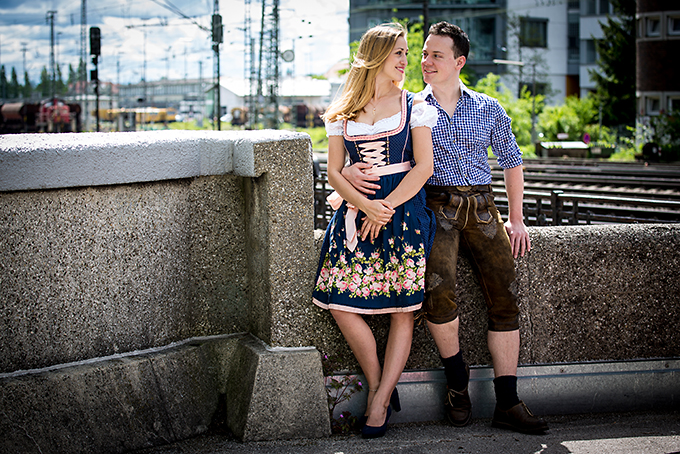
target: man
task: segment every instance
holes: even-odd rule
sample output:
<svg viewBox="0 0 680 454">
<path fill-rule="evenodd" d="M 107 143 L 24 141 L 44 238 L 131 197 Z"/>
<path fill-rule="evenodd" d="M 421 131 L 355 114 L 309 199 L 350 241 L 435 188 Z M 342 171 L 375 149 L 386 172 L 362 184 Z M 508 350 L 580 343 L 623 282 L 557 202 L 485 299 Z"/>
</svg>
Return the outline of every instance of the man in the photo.
<svg viewBox="0 0 680 454">
<path fill-rule="evenodd" d="M 497 402 L 492 422 L 494 426 L 532 434 L 542 433 L 549 428 L 544 421 L 534 416 L 517 395 L 517 369 L 520 343 L 514 260 L 519 255 L 523 256 L 531 247 L 522 212 L 523 180 L 521 152 L 511 131 L 511 120 L 497 100 L 470 90 L 460 81 L 459 76 L 469 54 L 469 38 L 459 27 L 445 22 L 431 25 L 423 50 L 421 65 L 424 80 L 429 86 L 419 95 L 438 110 L 438 123 L 432 131 L 434 154 L 434 172 L 425 187 L 428 207 L 433 210 L 437 218 L 437 229 L 426 272 L 426 298 L 423 305 L 424 316 L 437 346 L 445 369 L 448 390 L 445 405 L 448 421 L 455 426 L 466 426 L 471 419 L 471 404 L 468 392 L 469 369 L 463 360 L 458 337 L 459 319 L 455 291 L 456 264 L 459 250 L 467 254 L 479 278 L 488 309 L 488 344 L 494 367 L 494 386 Z M 490 184 L 492 179 L 487 152 L 489 145 L 503 170 L 509 205 L 508 221 L 504 224 L 494 204 Z M 357 171 L 359 165 L 343 172 L 354 185 L 367 193 L 378 187 Z"/>
</svg>

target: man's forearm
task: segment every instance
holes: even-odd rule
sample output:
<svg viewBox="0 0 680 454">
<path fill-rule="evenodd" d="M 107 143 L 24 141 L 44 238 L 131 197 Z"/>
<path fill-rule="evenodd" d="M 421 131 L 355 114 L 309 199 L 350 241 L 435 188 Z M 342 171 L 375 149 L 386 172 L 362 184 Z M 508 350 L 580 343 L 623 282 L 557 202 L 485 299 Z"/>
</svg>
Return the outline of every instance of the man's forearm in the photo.
<svg viewBox="0 0 680 454">
<path fill-rule="evenodd" d="M 523 222 L 523 196 L 524 188 L 523 169 L 521 165 L 508 169 L 504 169 L 504 178 L 508 201 L 509 213 L 508 219 L 512 222 Z"/>
</svg>

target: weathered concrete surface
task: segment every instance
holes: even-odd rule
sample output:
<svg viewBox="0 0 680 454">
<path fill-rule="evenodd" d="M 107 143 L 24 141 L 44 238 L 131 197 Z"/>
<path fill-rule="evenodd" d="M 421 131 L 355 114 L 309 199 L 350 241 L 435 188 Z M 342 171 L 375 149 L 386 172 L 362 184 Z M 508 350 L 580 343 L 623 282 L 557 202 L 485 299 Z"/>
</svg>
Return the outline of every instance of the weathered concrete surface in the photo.
<svg viewBox="0 0 680 454">
<path fill-rule="evenodd" d="M 229 176 L 130 185 L 6 193 L 0 193 L 0 249 L 3 259 L 0 265 L 2 296 L 0 303 L 0 372 L 36 368 L 164 345 L 190 337 L 247 331 L 247 268 L 244 238 L 243 196 L 240 179 Z"/>
<path fill-rule="evenodd" d="M 120 453 L 144 447 L 154 446 L 190 437 L 207 431 L 218 406 L 219 393 L 225 393 L 226 373 L 218 365 L 230 362 L 240 336 L 236 335 L 201 341 L 197 340 L 167 349 L 55 367 L 46 370 L 6 375 L 0 379 L 0 434 L 0 453 Z"/>
<path fill-rule="evenodd" d="M 330 436 L 330 423 L 319 353 L 314 348 L 298 349 L 269 348 L 251 335 L 239 334 L 195 339 L 172 347 L 54 367 L 45 370 L 4 374 L 0 379 L 0 453 L 120 453 L 188 438 L 207 431 L 210 425 L 227 425 L 243 441 Z"/>
<path fill-rule="evenodd" d="M 330 421 L 319 352 L 313 348 L 269 348 L 258 339 L 248 335 L 240 341 L 231 367 L 227 385 L 227 423 L 234 434 L 243 441 L 283 439 L 295 437 L 321 437 L 330 435 Z"/>
<path fill-rule="evenodd" d="M 306 134 L 272 131 L 228 133 L 188 134 L 169 132 L 0 136 L 0 256 L 0 373 L 41 367 L 164 345 L 192 337 L 251 331 L 270 345 L 287 345 L 299 313 L 290 311 L 309 299 L 303 290 L 310 278 L 303 270 L 312 252 L 312 170 L 310 141 Z M 67 188 L 43 190 L 63 185 Z"/>
<path fill-rule="evenodd" d="M 640 224 L 636 225 L 541 227 L 529 228 L 532 245 L 532 251 L 516 261 L 521 313 L 520 330 L 522 341 L 520 355 L 520 364 L 545 364 L 565 362 L 647 359 L 666 357 L 680 357 L 680 336 L 677 328 L 680 324 L 680 224 Z M 463 259 L 459 261 L 457 293 L 461 302 L 460 329 L 461 346 L 466 360 L 472 365 L 489 365 L 491 360 L 486 343 L 486 308 L 477 280 L 467 260 Z M 309 342 L 323 353 L 341 361 L 347 370 L 357 370 L 358 366 L 329 315 L 325 313 L 310 324 L 310 332 L 321 333 Z M 416 325 L 412 350 L 406 369 L 441 368 L 436 348 L 424 324 Z M 389 321 L 387 316 L 367 317 L 379 340 L 379 351 L 384 351 Z M 316 247 L 321 248 L 318 231 Z"/>
</svg>

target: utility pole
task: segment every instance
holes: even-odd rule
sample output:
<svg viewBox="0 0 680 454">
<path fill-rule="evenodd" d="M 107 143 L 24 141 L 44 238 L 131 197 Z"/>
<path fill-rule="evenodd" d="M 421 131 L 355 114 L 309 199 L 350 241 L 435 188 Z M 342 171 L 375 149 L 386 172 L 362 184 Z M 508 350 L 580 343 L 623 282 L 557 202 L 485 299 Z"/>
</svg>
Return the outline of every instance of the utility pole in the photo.
<svg viewBox="0 0 680 454">
<path fill-rule="evenodd" d="M 267 15 L 267 0 L 262 0 L 262 13 L 259 50 L 259 59 L 257 93 L 258 97 L 258 101 L 263 101 L 264 119 L 265 127 L 273 129 L 278 129 L 279 125 L 278 119 L 279 115 L 278 108 L 279 68 L 279 60 L 280 56 L 279 47 L 279 0 L 274 0 L 271 9 L 271 13 Z M 264 56 L 264 46 L 265 40 L 267 44 L 266 49 L 266 53 Z M 262 74 L 263 66 L 265 69 L 264 81 Z M 263 63 L 263 55 L 267 60 Z"/>
<path fill-rule="evenodd" d="M 214 87 L 214 113 L 217 130 L 221 130 L 221 104 L 220 93 L 221 89 L 220 84 L 220 55 L 219 46 L 223 41 L 223 31 L 222 18 L 219 12 L 219 0 L 214 0 L 214 12 L 212 18 L 212 46 L 214 53 L 214 76 L 215 80 Z"/>
<path fill-rule="evenodd" d="M 21 49 L 20 49 L 23 55 L 23 71 L 25 74 L 27 70 L 26 67 L 26 52 L 28 51 L 27 44 L 28 43 L 22 42 L 21 45 Z"/>
<path fill-rule="evenodd" d="M 50 96 L 53 100 L 55 97 L 55 84 L 56 78 L 55 55 L 55 44 L 54 21 L 54 17 L 57 12 L 55 11 L 47 11 L 46 21 L 50 24 L 50 87 Z"/>
<path fill-rule="evenodd" d="M 255 74 L 254 51 L 254 46 L 251 28 L 251 0 L 244 0 L 245 13 L 244 24 L 244 79 L 248 81 L 248 93 L 246 96 L 244 113 L 247 112 L 247 120 L 246 129 L 254 129 L 257 122 L 256 118 L 257 116 L 256 92 L 257 90 Z"/>
<path fill-rule="evenodd" d="M 89 119 L 87 100 L 87 72 L 86 68 L 87 64 L 87 25 L 86 0 L 81 0 L 81 8 L 80 53 L 80 59 L 78 67 L 79 75 L 79 89 L 81 102 L 81 106 L 84 118 L 84 125 L 86 131 L 88 129 Z"/>
<path fill-rule="evenodd" d="M 143 32 L 143 64 L 141 80 L 143 93 L 142 97 L 137 101 L 141 103 L 142 111 L 141 118 L 142 128 L 145 122 L 145 118 L 146 114 L 145 109 L 148 105 L 148 88 L 146 73 L 147 69 L 147 55 L 146 51 L 147 47 L 147 27 L 156 26 L 167 26 L 167 21 L 161 21 L 161 22 L 153 24 L 128 25 L 125 27 L 129 29 L 141 27 Z"/>
</svg>

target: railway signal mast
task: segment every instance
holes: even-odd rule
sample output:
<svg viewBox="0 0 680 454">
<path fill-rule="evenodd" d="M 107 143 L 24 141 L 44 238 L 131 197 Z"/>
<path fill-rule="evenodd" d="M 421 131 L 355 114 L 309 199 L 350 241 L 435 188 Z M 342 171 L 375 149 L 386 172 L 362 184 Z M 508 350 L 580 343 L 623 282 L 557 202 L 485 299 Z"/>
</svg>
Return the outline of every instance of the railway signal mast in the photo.
<svg viewBox="0 0 680 454">
<path fill-rule="evenodd" d="M 95 69 L 91 73 L 91 79 L 94 85 L 96 100 L 96 131 L 99 132 L 100 128 L 99 101 L 99 89 L 98 66 L 98 61 L 101 54 L 101 31 L 99 27 L 90 27 L 90 52 Z"/>
</svg>

